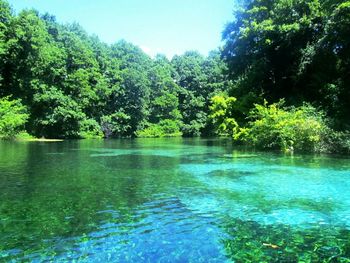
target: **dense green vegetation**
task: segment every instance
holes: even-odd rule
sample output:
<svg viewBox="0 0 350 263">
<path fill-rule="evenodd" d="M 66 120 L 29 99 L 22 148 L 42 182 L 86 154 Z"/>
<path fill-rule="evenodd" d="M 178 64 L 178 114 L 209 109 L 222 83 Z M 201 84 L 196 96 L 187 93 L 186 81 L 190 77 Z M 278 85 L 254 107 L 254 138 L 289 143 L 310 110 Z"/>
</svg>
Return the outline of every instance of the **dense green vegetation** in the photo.
<svg viewBox="0 0 350 263">
<path fill-rule="evenodd" d="M 18 134 L 23 127 L 26 122 L 28 118 L 28 114 L 26 112 L 26 108 L 22 105 L 20 100 L 11 100 L 7 97 L 3 97 L 5 98 L 0 98 L 0 135 L 5 138 L 11 138 Z"/>
<path fill-rule="evenodd" d="M 247 142 L 260 148 L 273 149 L 280 149 L 286 151 L 291 151 L 296 150 L 301 151 L 305 150 L 310 151 L 320 151 L 322 146 L 323 136 L 326 136 L 326 131 L 331 132 L 325 122 L 323 115 L 310 105 L 304 105 L 298 108 L 292 107 L 289 108 L 283 107 L 284 101 L 282 100 L 269 106 L 266 100 L 263 105 L 255 104 L 255 106 L 248 114 L 248 122 L 245 127 L 240 127 L 233 117 L 235 108 L 236 98 L 232 97 L 216 96 L 212 100 L 211 113 L 210 117 L 216 125 L 216 129 L 219 135 L 229 134 L 235 141 Z"/>
<path fill-rule="evenodd" d="M 111 45 L 104 44 L 95 36 L 90 36 L 77 24 L 61 25 L 49 14 L 42 15 L 34 10 L 25 10 L 15 15 L 6 1 L 0 0 L 0 97 L 11 96 L 10 100 L 19 107 L 19 98 L 27 112 L 19 111 L 17 127 L 25 126 L 25 130 L 36 137 L 57 138 L 145 137 L 188 136 L 211 136 L 216 134 L 231 136 L 237 141 L 250 143 L 261 148 L 290 150 L 325 151 L 349 151 L 350 105 L 350 2 L 337 0 L 259 0 L 247 1 L 235 15 L 234 21 L 228 24 L 223 32 L 224 46 L 221 50 L 212 51 L 206 58 L 192 50 L 169 60 L 161 54 L 152 59 L 136 46 L 123 40 Z M 0 131 L 4 137 L 9 137 L 5 125 Z M 20 130 L 9 126 L 12 137 Z M 285 102 L 284 107 L 278 103 L 282 98 Z M 264 104 L 264 99 L 268 100 L 272 105 Z M 14 107 L 13 115 L 19 110 Z"/>
<path fill-rule="evenodd" d="M 328 129 L 321 115 L 311 106 L 306 105 L 296 108 L 289 108 L 291 109 L 282 108 L 283 104 L 283 100 L 279 102 L 268 106 L 266 101 L 264 105 L 255 105 L 255 108 L 251 111 L 250 116 L 252 120 L 248 124 L 248 128 L 243 128 L 235 135 L 235 139 L 247 140 L 261 147 L 272 148 L 280 148 L 286 151 L 291 151 L 295 149 L 300 151 L 304 150 L 315 151 L 321 147 L 323 133 Z"/>
<path fill-rule="evenodd" d="M 236 13 L 236 19 L 225 28 L 224 37 L 226 43 L 223 52 L 223 56 L 228 65 L 231 78 L 235 80 L 234 88 L 230 91 L 232 96 L 239 98 L 246 107 L 250 107 L 251 100 L 262 103 L 262 98 L 275 102 L 284 97 L 289 105 L 302 105 L 304 101 L 310 102 L 326 111 L 333 121 L 333 125 L 340 129 L 349 129 L 350 121 L 349 115 L 350 105 L 350 2 L 342 0 L 328 0 L 324 1 L 314 0 L 252 0 L 243 10 Z"/>
</svg>

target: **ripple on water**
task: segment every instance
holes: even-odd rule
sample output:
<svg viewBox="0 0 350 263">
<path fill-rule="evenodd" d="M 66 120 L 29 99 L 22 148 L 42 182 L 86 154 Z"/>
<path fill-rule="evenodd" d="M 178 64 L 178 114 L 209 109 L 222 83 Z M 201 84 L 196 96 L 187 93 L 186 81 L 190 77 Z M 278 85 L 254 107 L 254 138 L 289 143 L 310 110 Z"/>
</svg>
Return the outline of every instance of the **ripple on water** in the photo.
<svg viewBox="0 0 350 263">
<path fill-rule="evenodd" d="M 328 260 L 343 251 L 342 257 L 349 257 L 350 221 L 350 168 L 348 160 L 331 158 L 317 158 L 301 156 L 287 157 L 276 154 L 249 154 L 237 152 L 230 154 L 231 147 L 216 147 L 214 143 L 198 140 L 159 140 L 120 140 L 64 142 L 48 146 L 41 144 L 11 144 L 10 150 L 0 151 L 0 242 L 0 261 L 29 262 L 152 262 L 224 262 L 229 258 L 244 261 L 259 262 L 288 261 L 320 262 Z"/>
<path fill-rule="evenodd" d="M 146 202 L 134 209 L 134 216 L 125 222 L 125 215 L 116 216 L 118 212 L 110 209 L 102 210 L 96 213 L 113 216 L 114 221 L 101 223 L 95 231 L 72 238 L 47 240 L 51 248 L 29 254 L 23 257 L 27 260 L 40 262 L 44 259 L 48 261 L 53 260 L 57 262 L 72 260 L 79 260 L 79 262 L 105 262 L 109 261 L 118 262 L 227 262 L 225 254 L 221 247 L 222 230 L 216 226 L 214 217 L 208 215 L 208 212 L 204 215 L 198 214 L 187 207 L 176 197 L 169 197 Z M 6 253 L 15 255 L 15 251 Z"/>
</svg>

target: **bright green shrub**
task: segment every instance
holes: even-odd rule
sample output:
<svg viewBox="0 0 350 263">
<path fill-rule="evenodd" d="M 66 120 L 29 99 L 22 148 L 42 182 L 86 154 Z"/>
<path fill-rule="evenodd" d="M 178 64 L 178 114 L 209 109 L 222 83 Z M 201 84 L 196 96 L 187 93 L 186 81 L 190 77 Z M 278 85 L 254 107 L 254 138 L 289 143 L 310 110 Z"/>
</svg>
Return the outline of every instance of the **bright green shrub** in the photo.
<svg viewBox="0 0 350 263">
<path fill-rule="evenodd" d="M 84 120 L 80 122 L 80 130 L 79 134 L 81 138 L 86 139 L 92 139 L 103 138 L 103 133 L 99 124 L 93 119 L 84 119 Z"/>
<path fill-rule="evenodd" d="M 156 124 L 152 124 L 147 128 L 136 133 L 137 137 L 177 137 L 182 135 L 181 131 L 180 130 L 180 126 L 178 121 L 171 120 L 169 119 L 165 119 Z"/>
<path fill-rule="evenodd" d="M 163 133 L 160 125 L 158 124 L 151 124 L 149 127 L 144 129 L 145 130 L 138 131 L 136 132 L 136 136 L 138 137 L 149 138 L 153 138 L 162 137 Z"/>
<path fill-rule="evenodd" d="M 13 138 L 20 132 L 24 125 L 27 121 L 29 116 L 27 113 L 26 107 L 22 105 L 21 100 L 12 100 L 11 101 L 9 97 L 0 98 L 0 137 L 5 138 Z"/>
<path fill-rule="evenodd" d="M 16 134 L 15 138 L 17 139 L 15 140 L 24 141 L 31 141 L 36 140 L 36 138 L 30 134 L 25 131 L 21 131 L 17 134 Z"/>
<path fill-rule="evenodd" d="M 211 100 L 210 113 L 209 117 L 213 124 L 217 134 L 220 135 L 227 135 L 232 136 L 236 133 L 238 129 L 238 125 L 233 115 L 234 110 L 235 106 L 236 98 L 232 97 L 227 97 L 223 95 L 216 95 Z"/>
<path fill-rule="evenodd" d="M 284 151 L 308 151 L 310 152 L 319 151 L 322 144 L 323 136 L 324 132 L 327 128 L 323 115 L 310 105 L 305 105 L 297 108 L 293 107 L 289 108 L 283 107 L 285 101 L 281 100 L 280 102 L 269 105 L 265 101 L 264 105 L 260 105 L 256 104 L 254 109 L 249 114 L 250 121 L 247 126 L 234 136 L 235 139 L 245 141 L 260 148 L 269 149 L 280 149 Z"/>
</svg>

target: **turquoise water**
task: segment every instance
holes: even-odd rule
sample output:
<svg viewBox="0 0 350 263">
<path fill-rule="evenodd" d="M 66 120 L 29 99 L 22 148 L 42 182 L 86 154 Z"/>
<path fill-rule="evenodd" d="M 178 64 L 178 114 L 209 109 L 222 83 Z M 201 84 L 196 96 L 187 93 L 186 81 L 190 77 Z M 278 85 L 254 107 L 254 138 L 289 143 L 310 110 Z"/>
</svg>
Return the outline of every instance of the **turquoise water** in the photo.
<svg viewBox="0 0 350 263">
<path fill-rule="evenodd" d="M 138 139 L 134 140 L 84 141 L 71 141 L 50 143 L 30 142 L 0 142 L 0 261 L 11 262 L 234 262 L 350 262 L 350 159 L 339 157 L 289 155 L 247 152 L 233 148 L 229 140 L 173 139 Z"/>
</svg>

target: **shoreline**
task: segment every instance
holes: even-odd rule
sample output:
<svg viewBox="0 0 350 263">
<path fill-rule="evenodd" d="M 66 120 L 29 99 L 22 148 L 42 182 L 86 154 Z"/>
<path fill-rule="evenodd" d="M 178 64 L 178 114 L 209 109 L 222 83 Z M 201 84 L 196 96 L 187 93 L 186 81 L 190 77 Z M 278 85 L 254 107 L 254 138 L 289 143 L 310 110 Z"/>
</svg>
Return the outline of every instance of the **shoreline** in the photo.
<svg viewBox="0 0 350 263">
<path fill-rule="evenodd" d="M 14 141 L 29 142 L 61 142 L 65 140 L 63 139 L 54 139 L 38 138 L 32 138 L 30 139 L 17 139 Z"/>
</svg>

